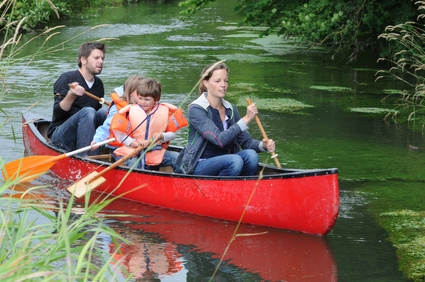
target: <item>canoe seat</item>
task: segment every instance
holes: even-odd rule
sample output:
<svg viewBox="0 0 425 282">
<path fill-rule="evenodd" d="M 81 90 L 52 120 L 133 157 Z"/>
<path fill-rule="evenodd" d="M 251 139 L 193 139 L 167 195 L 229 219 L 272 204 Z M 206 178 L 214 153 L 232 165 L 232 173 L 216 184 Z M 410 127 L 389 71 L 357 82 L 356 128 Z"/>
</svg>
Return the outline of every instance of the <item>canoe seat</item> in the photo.
<svg viewBox="0 0 425 282">
<path fill-rule="evenodd" d="M 160 167 L 159 171 L 163 172 L 172 173 L 173 173 L 173 168 L 171 166 L 168 166 L 164 167 Z"/>
</svg>

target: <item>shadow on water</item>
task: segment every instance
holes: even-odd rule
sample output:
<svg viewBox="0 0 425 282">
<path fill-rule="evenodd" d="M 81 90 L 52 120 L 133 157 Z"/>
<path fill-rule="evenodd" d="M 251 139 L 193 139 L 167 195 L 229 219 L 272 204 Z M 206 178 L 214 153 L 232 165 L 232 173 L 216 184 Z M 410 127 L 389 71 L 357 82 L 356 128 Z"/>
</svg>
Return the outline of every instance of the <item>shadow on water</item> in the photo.
<svg viewBox="0 0 425 282">
<path fill-rule="evenodd" d="M 338 60 L 330 60 L 331 54 L 324 49 L 307 52 L 300 47 L 276 37 L 258 38 L 256 30 L 237 27 L 238 16 L 233 11 L 234 0 L 214 4 L 185 23 L 179 22 L 177 1 L 165 1 L 166 3 L 143 2 L 105 10 L 101 17 L 84 20 L 65 21 L 66 26 L 49 44 L 57 44 L 99 24 L 111 24 L 85 34 L 69 43 L 70 47 L 59 52 L 36 58 L 30 66 L 19 64 L 12 66 L 7 81 L 9 87 L 0 107 L 11 116 L 0 137 L 2 145 L 1 157 L 5 162 L 22 157 L 23 151 L 19 112 L 29 109 L 44 116 L 50 116 L 53 100 L 52 85 L 61 72 L 76 68 L 76 49 L 82 40 L 91 40 L 100 37 L 117 37 L 108 42 L 109 49 L 101 76 L 107 92 L 122 84 L 129 75 L 138 74 L 159 79 L 163 86 L 162 100 L 186 107 L 198 94 L 187 95 L 198 79 L 201 69 L 210 62 L 226 59 L 230 69 L 230 83 L 228 97 L 244 113 L 246 97 L 271 98 L 288 98 L 310 106 L 294 112 L 284 112 L 268 109 L 259 104 L 261 120 L 270 138 L 277 141 L 276 151 L 283 166 L 298 168 L 322 168 L 337 167 L 339 171 L 341 196 L 341 211 L 335 227 L 324 239 L 269 229 L 266 235 L 238 237 L 226 257 L 226 263 L 220 271 L 221 281 L 244 281 L 245 276 L 254 281 L 262 279 L 295 281 L 304 274 L 304 281 L 315 281 L 319 277 L 329 278 L 321 281 L 407 281 L 398 270 L 396 254 L 384 231 L 378 227 L 370 211 L 370 201 L 379 199 L 379 195 L 363 193 L 379 188 L 400 191 L 400 180 L 409 184 L 404 189 L 421 189 L 424 165 L 423 135 L 404 124 L 383 120 L 383 114 L 370 113 L 364 109 L 387 109 L 393 107 L 389 100 L 383 100 L 388 90 L 402 87 L 391 81 L 374 82 L 374 74 L 379 68 L 374 55 L 362 53 L 355 65 L 348 65 L 341 54 Z M 181 269 L 168 275 L 161 267 L 161 281 L 198 281 L 210 276 L 234 229 L 234 224 L 169 211 L 126 202 L 118 201 L 109 210 L 122 211 L 133 215 L 128 219 L 107 221 L 110 225 L 134 242 L 126 248 L 130 254 L 126 267 L 140 269 L 147 264 L 142 246 L 156 243 L 155 252 L 171 249 L 171 256 Z M 50 186 L 44 191 L 53 198 L 68 197 L 57 187 L 65 187 L 64 182 L 53 175 L 46 175 L 33 183 Z M 175 141 L 176 145 L 185 145 L 185 131 L 181 131 Z M 254 138 L 261 138 L 261 133 L 253 123 L 249 129 Z M 257 232 L 265 228 L 244 226 L 242 232 Z M 416 195 L 409 192 L 402 201 L 407 202 Z M 262 153 L 261 158 L 273 164 L 268 155 Z M 105 248 L 109 250 L 108 236 L 105 236 Z M 161 254 L 164 267 L 169 267 Z"/>
</svg>

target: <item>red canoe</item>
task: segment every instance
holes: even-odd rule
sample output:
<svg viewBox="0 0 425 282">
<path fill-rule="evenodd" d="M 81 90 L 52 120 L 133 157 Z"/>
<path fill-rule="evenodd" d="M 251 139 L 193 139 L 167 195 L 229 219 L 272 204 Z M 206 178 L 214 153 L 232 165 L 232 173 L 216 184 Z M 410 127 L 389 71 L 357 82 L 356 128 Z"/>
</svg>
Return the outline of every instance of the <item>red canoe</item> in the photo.
<svg viewBox="0 0 425 282">
<path fill-rule="evenodd" d="M 130 174 L 127 167 L 120 166 L 102 175 L 107 181 L 95 190 L 121 196 L 134 201 L 195 214 L 228 220 L 283 229 L 318 235 L 325 235 L 331 230 L 337 219 L 339 208 L 338 170 L 334 168 L 328 169 L 281 169 L 265 164 L 260 164 L 259 170 L 263 169 L 263 177 L 260 181 L 257 176 L 249 177 L 210 177 L 187 175 L 159 171 L 133 170 Z M 31 113 L 24 113 L 23 118 L 23 138 L 26 151 L 29 155 L 59 155 L 65 153 L 49 144 L 45 138 L 47 128 L 50 122 Z M 51 169 L 58 177 L 75 181 L 79 180 L 93 171 L 101 171 L 111 164 L 105 161 L 71 156 L 56 162 Z M 171 150 L 180 150 L 181 148 L 169 146 Z M 141 188 L 134 191 L 137 187 Z"/>
</svg>

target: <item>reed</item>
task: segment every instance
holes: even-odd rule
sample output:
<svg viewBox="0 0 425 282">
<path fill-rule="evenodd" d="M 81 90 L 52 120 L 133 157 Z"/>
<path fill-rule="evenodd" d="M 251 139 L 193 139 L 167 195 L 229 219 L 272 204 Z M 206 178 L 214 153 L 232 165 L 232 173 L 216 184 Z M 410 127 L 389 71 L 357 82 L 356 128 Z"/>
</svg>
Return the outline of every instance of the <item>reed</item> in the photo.
<svg viewBox="0 0 425 282">
<path fill-rule="evenodd" d="M 395 110 L 388 112 L 387 117 L 395 118 L 405 113 L 408 121 L 418 122 L 424 126 L 425 122 L 425 51 L 424 47 L 425 41 L 424 35 L 425 31 L 423 20 L 425 17 L 424 9 L 425 1 L 418 1 L 414 4 L 418 6 L 418 15 L 416 21 L 410 21 L 400 24 L 386 27 L 385 32 L 378 37 L 385 40 L 393 46 L 392 53 L 386 57 L 380 58 L 377 62 L 386 63 L 390 69 L 381 70 L 376 73 L 376 81 L 385 78 L 391 78 L 404 84 L 406 88 L 401 95 L 397 93 L 396 106 Z"/>
<path fill-rule="evenodd" d="M 76 209 L 73 197 L 62 200 L 45 198 L 39 191 L 47 187 L 35 186 L 23 186 L 21 179 L 18 178 L 12 181 L 0 180 L 0 281 L 114 281 L 117 274 L 125 270 L 117 269 L 118 265 L 112 266 L 111 261 L 113 257 L 100 244 L 99 238 L 107 236 L 118 246 L 117 241 L 126 240 L 106 225 L 99 212 L 115 198 L 109 197 L 99 200 L 95 203 L 84 202 L 81 209 Z M 0 78 L 2 82 L 0 89 L 0 101 L 5 100 L 7 73 L 8 68 L 19 62 L 26 61 L 29 65 L 35 56 L 41 55 L 47 52 L 56 52 L 65 48 L 65 44 L 49 47 L 44 47 L 49 39 L 58 33 L 61 26 L 50 28 L 34 36 L 33 39 L 21 44 L 21 28 L 27 18 L 10 21 L 9 13 L 15 8 L 16 0 L 5 0 L 0 2 L 1 12 L 0 16 L 2 40 L 0 44 Z M 25 45 L 44 38 L 43 44 L 31 54 L 22 55 L 21 51 Z M 0 131 L 12 120 L 20 118 L 6 112 L 0 107 L 0 111 L 5 117 L 0 124 Z M 0 170 L 5 165 L 0 156 Z M 73 37 L 67 43 L 72 44 Z M 13 139 L 15 131 L 12 126 Z"/>
<path fill-rule="evenodd" d="M 99 242 L 100 237 L 110 236 L 114 242 L 126 240 L 102 222 L 104 217 L 98 213 L 115 198 L 103 199 L 94 204 L 85 203 L 83 209 L 75 209 L 73 196 L 65 202 L 59 201 L 55 205 L 56 199 L 47 199 L 37 192 L 41 187 L 25 188 L 23 193 L 16 192 L 19 188 L 19 181 L 14 182 L 4 182 L 0 188 L 0 219 L 2 223 L 0 227 L 0 281 L 25 281 L 34 279 L 40 281 L 113 281 L 118 269 L 112 268 L 112 257 L 104 250 Z"/>
</svg>

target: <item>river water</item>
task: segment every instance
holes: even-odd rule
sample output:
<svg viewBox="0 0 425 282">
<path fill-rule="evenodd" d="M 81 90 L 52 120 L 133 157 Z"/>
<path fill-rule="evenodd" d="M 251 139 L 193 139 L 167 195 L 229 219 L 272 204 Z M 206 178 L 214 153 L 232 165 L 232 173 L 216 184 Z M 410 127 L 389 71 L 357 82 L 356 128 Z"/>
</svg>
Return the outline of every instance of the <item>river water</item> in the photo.
<svg viewBox="0 0 425 282">
<path fill-rule="evenodd" d="M 381 67 L 376 64 L 377 57 L 363 52 L 354 64 L 346 64 L 346 54 L 339 54 L 332 60 L 332 53 L 324 49 L 308 51 L 292 42 L 275 37 L 258 38 L 258 29 L 236 27 L 240 17 L 233 12 L 234 1 L 212 5 L 186 22 L 179 22 L 177 0 L 134 4 L 108 9 L 95 18 L 57 22 L 66 25 L 45 44 L 44 37 L 38 38 L 22 49 L 18 57 L 36 52 L 66 41 L 62 51 L 39 53 L 28 66 L 26 60 L 11 64 L 7 82 L 8 89 L 1 101 L 2 119 L 5 123 L 0 140 L 2 144 L 1 157 L 6 162 L 22 157 L 24 152 L 20 124 L 20 112 L 30 110 L 49 118 L 52 110 L 52 85 L 61 72 L 76 69 L 76 50 L 81 42 L 101 38 L 109 38 L 105 66 L 101 77 L 108 93 L 123 83 L 128 76 L 136 74 L 159 79 L 163 86 L 162 100 L 184 107 L 197 96 L 191 92 L 198 80 L 200 72 L 205 65 L 225 59 L 230 69 L 230 81 L 228 99 L 236 104 L 243 114 L 246 97 L 259 101 L 260 118 L 270 138 L 276 141 L 280 161 L 284 167 L 305 168 L 324 168 L 337 167 L 339 171 L 341 206 L 339 217 L 332 231 L 323 238 L 257 227 L 243 226 L 241 232 L 250 233 L 268 230 L 267 235 L 238 238 L 232 245 L 216 277 L 218 281 L 407 281 L 398 269 L 396 254 L 385 231 L 377 225 L 370 205 L 371 201 L 380 201 L 379 194 L 370 195 L 366 192 L 378 188 L 408 191 L 421 188 L 421 177 L 424 165 L 423 136 L 405 124 L 384 120 L 384 114 L 369 113 L 366 109 L 387 109 L 393 107 L 392 103 L 384 99 L 389 91 L 402 88 L 391 80 L 375 81 L 375 73 Z M 131 254 L 127 267 L 141 277 L 155 276 L 158 281 L 207 281 L 221 257 L 235 227 L 234 223 L 219 221 L 118 200 L 110 209 L 114 211 L 121 211 L 134 215 L 121 220 L 109 220 L 108 224 L 133 242 L 133 246 L 124 246 Z M 34 182 L 50 186 L 51 195 L 61 195 L 58 191 L 61 181 L 50 173 Z M 295 111 L 284 110 L 284 100 L 300 103 L 305 107 Z M 100 241 L 108 253 L 110 240 L 106 234 Z M 266 98 L 279 98 L 276 109 L 272 109 Z M 254 123 L 249 130 L 255 138 L 262 138 Z M 185 136 L 181 133 L 174 143 L 184 146 Z M 21 40 L 28 41 L 37 35 L 31 33 Z M 88 30 L 103 23 L 109 25 Z M 274 164 L 263 155 L 262 160 Z"/>
</svg>

